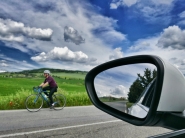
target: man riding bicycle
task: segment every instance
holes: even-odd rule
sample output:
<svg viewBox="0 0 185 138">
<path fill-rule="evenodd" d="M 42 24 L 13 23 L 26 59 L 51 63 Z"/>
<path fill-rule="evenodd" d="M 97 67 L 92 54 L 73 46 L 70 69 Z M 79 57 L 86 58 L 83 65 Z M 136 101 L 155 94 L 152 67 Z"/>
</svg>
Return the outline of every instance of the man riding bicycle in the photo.
<svg viewBox="0 0 185 138">
<path fill-rule="evenodd" d="M 45 94 L 49 97 L 50 103 L 50 108 L 52 108 L 54 106 L 53 101 L 52 94 L 53 96 L 54 92 L 56 92 L 58 87 L 56 82 L 55 81 L 50 75 L 50 71 L 49 70 L 45 70 L 44 72 L 44 76 L 45 78 L 44 82 L 42 82 L 39 86 L 43 88 L 43 91 L 50 90 L 49 95 L 46 93 Z"/>
</svg>

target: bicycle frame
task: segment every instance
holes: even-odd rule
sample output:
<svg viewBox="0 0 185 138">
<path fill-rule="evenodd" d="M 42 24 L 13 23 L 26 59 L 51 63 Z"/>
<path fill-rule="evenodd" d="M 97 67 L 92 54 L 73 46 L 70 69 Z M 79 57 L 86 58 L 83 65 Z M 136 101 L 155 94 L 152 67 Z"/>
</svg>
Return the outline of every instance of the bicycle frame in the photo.
<svg viewBox="0 0 185 138">
<path fill-rule="evenodd" d="M 40 95 L 36 95 L 38 96 L 34 99 L 34 103 L 36 103 Z"/>
<path fill-rule="evenodd" d="M 45 93 L 50 93 L 47 91 L 40 91 L 36 98 L 35 97 L 34 103 L 36 103 L 38 98 L 40 97 L 38 96 L 41 96 L 43 100 L 47 102 L 48 104 L 49 102 L 48 98 L 46 98 L 44 93 L 47 92 Z M 52 104 L 57 104 L 59 102 L 57 101 Z M 53 96 L 57 97 L 54 95 L 53 95 Z"/>
<path fill-rule="evenodd" d="M 37 97 L 34 99 L 34 103 L 36 103 L 40 95 L 44 101 L 48 102 L 48 98 L 46 98 L 44 92 L 45 92 L 49 93 L 46 91 L 44 91 L 40 88 L 33 87 L 33 90 L 38 93 Z"/>
<path fill-rule="evenodd" d="M 40 96 L 41 96 L 44 101 L 48 102 L 48 100 L 43 93 L 46 91 L 42 91 L 42 92 L 38 94 L 36 98 L 35 97 L 34 102 L 35 104 Z"/>
</svg>

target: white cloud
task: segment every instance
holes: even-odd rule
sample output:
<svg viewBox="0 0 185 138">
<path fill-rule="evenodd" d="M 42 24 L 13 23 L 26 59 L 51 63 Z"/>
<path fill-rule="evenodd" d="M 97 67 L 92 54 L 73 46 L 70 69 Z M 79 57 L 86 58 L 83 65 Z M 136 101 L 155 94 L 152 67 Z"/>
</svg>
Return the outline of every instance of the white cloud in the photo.
<svg viewBox="0 0 185 138">
<path fill-rule="evenodd" d="M 161 23 L 167 25 L 170 23 L 171 19 L 170 12 L 172 9 L 174 5 L 173 1 L 175 0 L 144 0 L 140 0 L 133 5 L 132 4 L 132 8 L 128 9 L 132 13 L 131 16 L 139 17 L 144 19 L 146 21 L 151 24 L 155 24 L 160 22 Z"/>
<path fill-rule="evenodd" d="M 184 42 L 185 34 L 185 30 L 180 29 L 179 27 L 174 25 L 175 26 L 169 26 L 168 28 L 164 29 L 164 32 L 162 34 L 160 39 L 159 40 L 157 45 L 164 48 L 170 47 L 176 49 L 185 49 L 185 40 Z"/>
<path fill-rule="evenodd" d="M 120 4 L 115 3 L 111 2 L 113 3 L 110 3 L 110 9 L 117 9 L 119 5 Z"/>
<path fill-rule="evenodd" d="M 46 29 L 37 28 L 33 27 L 35 28 L 26 27 L 22 30 L 23 32 L 23 33 L 29 37 L 37 39 L 42 40 L 50 41 L 51 40 L 52 32 L 53 32 L 50 28 Z"/>
<path fill-rule="evenodd" d="M 97 14 L 93 15 L 88 19 L 92 21 L 91 22 L 93 26 L 92 30 L 95 30 L 96 34 L 96 38 L 98 36 L 100 36 L 101 39 L 109 43 L 118 41 L 122 41 L 127 39 L 125 34 L 119 32 L 114 29 L 117 27 L 117 20 L 115 20 L 111 18 L 105 17 L 101 15 L 95 15 Z"/>
<path fill-rule="evenodd" d="M 185 11 L 184 11 L 180 13 L 179 16 L 181 20 L 178 22 L 178 26 L 179 25 L 185 26 Z"/>
<path fill-rule="evenodd" d="M 165 4 L 166 5 L 171 5 L 174 0 L 150 0 L 157 5 Z"/>
<path fill-rule="evenodd" d="M 6 46 L 15 48 L 27 53 L 31 55 L 33 53 L 40 53 L 44 52 L 48 56 L 47 54 L 54 49 L 55 46 L 63 47 L 66 46 L 72 51 L 80 51 L 88 56 L 93 58 L 88 58 L 89 63 L 95 63 L 96 58 L 99 63 L 101 63 L 109 60 L 109 56 L 112 52 L 112 46 L 116 42 L 118 43 L 126 40 L 126 35 L 119 32 L 114 29 L 117 28 L 117 20 L 110 18 L 105 17 L 96 12 L 87 2 L 80 3 L 75 0 L 73 3 L 69 3 L 69 1 L 53 1 L 47 0 L 44 2 L 40 1 L 34 2 L 14 2 L 14 5 L 9 1 L 1 1 L 0 8 L 0 16 L 6 15 L 6 19 L 7 18 L 11 19 L 12 23 L 17 23 L 17 27 L 13 30 L 17 29 L 17 33 L 12 32 L 13 37 L 23 38 L 21 43 L 17 43 L 10 41 L 4 42 Z M 64 40 L 64 26 L 70 26 L 74 29 L 78 31 L 78 35 L 82 37 L 83 41 L 85 39 L 85 43 L 80 43 L 80 45 L 76 45 L 73 43 L 69 43 Z M 52 37 L 52 41 L 40 41 L 40 39 L 30 39 L 30 37 L 34 37 L 39 38 L 35 33 L 28 33 L 29 29 L 30 28 L 34 32 L 39 32 L 40 36 L 46 37 L 48 39 Z M 38 55 L 38 57 L 32 55 L 33 59 L 39 61 L 41 60 L 48 61 L 48 58 L 44 60 L 44 55 Z M 52 35 L 43 35 L 48 27 L 53 31 Z M 51 4 L 50 8 L 36 9 L 37 5 L 44 7 L 49 5 L 47 3 Z M 71 41 L 77 43 L 82 41 L 78 41 Z M 18 30 L 23 31 L 18 34 Z M 102 55 L 103 50 L 106 54 Z M 48 10 L 43 12 L 42 10 Z M 40 28 L 42 30 L 36 30 Z M 99 33 L 98 30 L 102 30 Z M 55 62 L 53 59 L 53 64 Z M 21 7 L 23 8 L 16 8 Z"/>
<path fill-rule="evenodd" d="M 0 62 L 0 66 L 3 67 L 8 67 L 9 66 L 6 60 L 1 60 Z"/>
<path fill-rule="evenodd" d="M 6 72 L 7 71 L 1 70 L 0 69 L 0 73 Z"/>
<path fill-rule="evenodd" d="M 82 38 L 83 37 L 79 35 L 78 31 L 71 27 L 65 26 L 64 31 L 64 40 L 68 42 L 72 42 L 76 44 L 77 45 L 78 45 L 85 42 L 85 40 L 86 39 Z"/>
<path fill-rule="evenodd" d="M 160 35 L 143 39 L 140 39 L 137 41 L 125 52 L 124 53 L 125 56 L 140 55 L 156 55 L 163 58 L 167 60 L 173 64 L 177 67 L 185 74 L 185 56 L 184 58 L 185 52 L 184 45 L 182 40 L 183 40 L 184 35 L 184 31 L 179 28 L 180 27 L 174 26 L 172 26 L 165 29 L 164 30 Z"/>
<path fill-rule="evenodd" d="M 129 7 L 137 3 L 138 0 L 124 0 L 124 3 Z"/>
<path fill-rule="evenodd" d="M 124 56 L 143 54 L 155 54 L 166 58 L 177 65 L 179 68 L 183 69 L 184 59 L 184 54 L 183 45 L 179 43 L 180 49 L 175 49 L 179 47 L 173 44 L 174 38 L 171 34 L 168 41 L 166 35 L 169 33 L 168 27 L 166 32 L 162 32 L 161 36 L 151 37 L 140 39 L 134 43 L 127 52 L 122 52 L 121 48 L 112 49 L 112 45 L 117 41 L 118 43 L 127 39 L 126 35 L 114 30 L 117 26 L 117 21 L 112 18 L 108 18 L 98 14 L 97 11 L 93 11 L 91 6 L 85 3 L 80 3 L 75 1 L 71 3 L 68 1 L 45 0 L 47 1 L 27 2 L 16 2 L 15 0 L 13 5 L 11 1 L 0 1 L 0 17 L 2 18 L 0 21 L 0 40 L 5 41 L 6 46 L 18 49 L 31 55 L 33 53 L 40 53 L 36 56 L 32 56 L 32 60 L 36 61 L 40 65 L 44 66 L 47 65 L 51 67 L 59 67 L 67 69 L 82 69 L 87 70 L 92 68 L 91 64 L 96 65 L 109 60 L 120 58 Z M 170 20 L 170 18 L 166 18 L 173 5 L 172 0 L 118 0 L 113 0 L 110 5 L 113 10 L 121 6 L 132 7 L 133 13 L 137 13 L 139 16 L 143 16 L 148 22 L 153 23 L 153 21 L 167 24 Z M 78 31 L 78 35 L 80 39 L 70 39 L 73 43 L 66 43 L 63 36 L 65 32 L 64 27 L 69 26 Z M 9 68 L 19 67 L 15 64 L 21 64 L 21 69 L 32 68 L 36 67 L 23 61 L 19 62 L 12 59 L 11 64 L 8 61 Z M 183 29 L 178 30 L 178 28 L 175 33 L 183 36 Z M 163 47 L 168 42 L 172 45 L 169 47 Z M 179 17 L 184 18 L 184 12 L 179 15 Z M 177 55 L 179 57 L 175 60 L 171 60 Z M 80 43 L 82 39 L 85 39 L 85 43 Z M 51 40 L 51 36 L 53 41 L 39 41 L 42 40 Z M 42 5 L 42 9 L 35 8 Z M 157 44 L 161 44 L 161 47 L 158 47 Z M 48 6 L 52 8 L 43 8 Z M 181 37 L 176 39 L 181 40 Z M 3 19 L 5 16 L 7 20 Z M 81 45 L 74 45 L 79 43 Z M 95 34 L 91 31 L 95 31 Z M 75 36 L 70 38 L 76 38 Z M 17 43 L 11 41 L 13 41 L 19 42 Z M 67 47 L 63 46 L 67 45 Z M 41 11 L 46 10 L 48 11 Z"/>
<path fill-rule="evenodd" d="M 163 30 L 163 32 L 157 36 L 150 37 L 142 39 L 137 40 L 128 50 L 125 54 L 128 55 L 133 52 L 140 53 L 152 54 L 152 53 L 166 57 L 167 57 L 167 59 L 173 58 L 174 54 L 170 54 L 172 55 L 170 56 L 169 57 L 170 53 L 174 53 L 181 52 L 183 53 L 185 49 L 185 44 L 184 40 L 185 36 L 185 30 L 180 29 L 178 26 L 169 26 L 169 27 Z"/>
<path fill-rule="evenodd" d="M 137 3 L 138 0 L 112 0 L 112 2 L 110 4 L 110 9 L 116 9 L 120 6 L 125 6 L 129 7 Z"/>
<path fill-rule="evenodd" d="M 8 64 L 4 63 L 1 63 L 0 66 L 4 67 L 8 67 Z"/>
<path fill-rule="evenodd" d="M 65 62 L 71 62 L 80 63 L 93 64 L 90 62 L 94 62 L 97 60 L 95 59 L 89 59 L 89 58 L 86 54 L 81 51 L 74 52 L 67 48 L 68 47 L 61 48 L 63 47 L 54 47 L 54 49 L 47 53 L 43 52 L 38 55 L 39 56 L 31 57 L 31 59 L 37 62 L 43 62 L 51 60 L 59 60 Z"/>
<path fill-rule="evenodd" d="M 122 58 L 123 57 L 123 53 L 121 48 L 119 47 L 120 48 L 115 48 L 112 53 L 109 57 L 110 60 L 119 59 L 117 58 Z"/>
<path fill-rule="evenodd" d="M 179 25 L 183 25 L 184 27 L 185 23 L 185 20 L 180 21 L 178 23 Z"/>
<path fill-rule="evenodd" d="M 1 60 L 0 63 L 0 68 L 1 66 L 0 70 L 5 71 L 11 72 L 12 71 L 18 71 L 27 70 L 39 68 L 41 66 L 37 65 L 35 66 L 27 62 L 21 61 L 11 58 L 7 57 L 4 55 L 0 55 L 0 58 L 4 58 L 4 60 Z"/>
<path fill-rule="evenodd" d="M 166 14 L 168 14 L 171 9 L 171 8 L 167 6 L 163 6 L 159 7 L 160 6 L 156 6 L 150 5 L 152 6 L 142 6 L 139 8 L 140 10 L 139 14 L 141 14 L 141 16 L 144 16 L 145 20 L 150 23 L 155 23 L 161 21 L 164 25 L 164 23 L 169 24 L 170 20 L 171 20 L 170 16 L 166 16 Z"/>
<path fill-rule="evenodd" d="M 126 12 L 130 14 L 130 18 L 137 18 L 145 20 L 147 23 L 156 25 L 157 24 L 160 22 L 161 25 L 168 26 L 172 19 L 171 13 L 172 9 L 176 6 L 174 6 L 174 0 L 112 0 L 112 1 L 110 4 L 110 9 L 116 9 L 119 7 L 128 7 L 126 11 Z M 180 21 L 179 24 L 181 25 L 185 25 L 185 23 L 184 21 Z M 183 13 L 180 15 L 183 16 Z"/>
<path fill-rule="evenodd" d="M 31 59 L 37 62 L 44 62 L 50 59 L 47 58 L 49 57 L 47 57 L 45 52 L 40 53 L 38 56 L 32 57 L 31 58 Z"/>
<path fill-rule="evenodd" d="M 27 36 L 28 37 L 37 39 L 42 40 L 51 40 L 52 32 L 53 32 L 52 30 L 48 28 L 49 29 L 44 29 L 32 27 L 25 27 L 24 23 L 13 21 L 10 19 L 4 19 L 0 18 L 0 40 L 13 41 L 22 42 L 24 40 L 23 36 Z"/>
<path fill-rule="evenodd" d="M 113 96 L 118 98 L 123 97 L 129 97 L 127 96 L 128 92 L 127 94 L 126 89 L 123 85 L 118 85 L 120 86 L 115 87 L 115 89 L 111 90 L 111 93 L 109 94 L 113 95 Z"/>
<path fill-rule="evenodd" d="M 117 9 L 118 7 L 125 6 L 130 7 L 137 4 L 138 2 L 140 6 L 143 5 L 147 5 L 154 4 L 155 6 L 159 6 L 158 9 L 161 5 L 165 5 L 167 6 L 171 5 L 174 0 L 112 0 L 112 2 L 110 4 L 110 9 Z M 155 10 L 155 7 L 152 8 Z"/>
<path fill-rule="evenodd" d="M 17 38 L 16 36 L 9 34 L 11 35 L 1 36 L 0 35 L 0 40 L 5 41 L 12 41 L 21 42 L 25 39 L 21 36 L 18 36 Z"/>
<path fill-rule="evenodd" d="M 24 60 L 21 62 L 26 63 L 28 62 Z"/>
<path fill-rule="evenodd" d="M 6 62 L 6 60 L 0 60 L 0 62 Z"/>
<path fill-rule="evenodd" d="M 181 18 L 185 18 L 185 11 L 183 11 L 183 12 L 179 14 L 180 19 Z"/>
<path fill-rule="evenodd" d="M 160 37 L 161 36 L 156 36 L 147 38 L 143 39 L 140 39 L 138 40 L 131 46 L 130 47 L 127 52 L 129 52 L 124 54 L 127 54 L 131 52 L 142 52 L 142 51 L 147 53 L 149 51 L 153 52 L 154 49 L 154 51 L 158 50 L 158 47 L 156 47 L 156 43 L 157 44 Z"/>
</svg>

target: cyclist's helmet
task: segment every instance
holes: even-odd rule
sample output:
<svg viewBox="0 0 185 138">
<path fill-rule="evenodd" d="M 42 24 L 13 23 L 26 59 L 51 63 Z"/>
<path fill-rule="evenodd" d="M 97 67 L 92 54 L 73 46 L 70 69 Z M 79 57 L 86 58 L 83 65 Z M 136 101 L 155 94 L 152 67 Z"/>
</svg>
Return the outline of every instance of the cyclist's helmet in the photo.
<svg viewBox="0 0 185 138">
<path fill-rule="evenodd" d="M 44 70 L 44 73 L 50 74 L 50 71 L 48 70 Z"/>
</svg>

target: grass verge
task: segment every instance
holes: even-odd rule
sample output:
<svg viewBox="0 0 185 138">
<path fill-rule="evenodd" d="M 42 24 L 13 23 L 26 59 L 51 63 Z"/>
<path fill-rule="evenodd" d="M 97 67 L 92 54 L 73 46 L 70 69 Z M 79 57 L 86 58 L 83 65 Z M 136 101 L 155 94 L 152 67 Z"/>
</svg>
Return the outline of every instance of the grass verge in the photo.
<svg viewBox="0 0 185 138">
<path fill-rule="evenodd" d="M 13 94 L 6 96 L 0 96 L 0 110 L 4 110 L 19 109 L 25 109 L 25 101 L 27 97 L 31 94 L 35 94 L 36 93 L 31 90 L 29 90 L 21 88 L 21 89 L 17 91 Z M 63 90 L 59 88 L 57 93 L 60 93 L 64 95 L 66 99 L 66 106 L 79 106 L 92 105 L 92 104 L 86 92 L 72 92 L 70 93 Z M 47 107 L 47 105 L 45 103 L 43 107 Z"/>
</svg>

